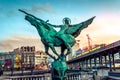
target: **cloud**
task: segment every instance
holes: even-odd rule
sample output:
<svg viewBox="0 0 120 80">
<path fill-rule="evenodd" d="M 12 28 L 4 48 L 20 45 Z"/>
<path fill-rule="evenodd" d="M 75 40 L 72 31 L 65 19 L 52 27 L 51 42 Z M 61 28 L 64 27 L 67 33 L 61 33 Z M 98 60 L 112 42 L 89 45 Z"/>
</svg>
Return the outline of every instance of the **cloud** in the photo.
<svg viewBox="0 0 120 80">
<path fill-rule="evenodd" d="M 9 10 L 6 14 L 7 17 L 13 17 L 19 15 L 15 12 L 17 11 L 11 10 Z"/>
<path fill-rule="evenodd" d="M 92 44 L 95 44 L 108 43 L 106 44 L 114 42 L 118 40 L 120 40 L 120 34 L 119 30 L 120 30 L 119 24 L 120 26 L 119 19 L 120 17 L 115 15 L 103 15 L 105 16 L 101 15 L 103 16 L 96 17 L 92 24 L 87 27 L 86 29 L 82 30 L 81 34 L 76 38 L 79 39 L 80 39 L 80 44 L 82 47 L 87 46 L 88 46 L 88 42 L 87 39 L 86 34 L 89 34 L 92 40 Z M 7 51 L 12 50 L 18 47 L 25 46 L 36 46 L 36 50 L 44 50 L 44 46 L 43 45 L 38 37 L 34 37 L 27 35 L 28 36 L 23 35 L 25 36 L 13 36 L 9 38 L 2 41 L 0 41 L 0 49 L 4 51 Z"/>
<path fill-rule="evenodd" d="M 40 50 L 45 51 L 44 46 L 39 37 L 35 37 L 30 35 L 23 35 L 25 36 L 21 35 L 16 35 L 18 36 L 12 36 L 1 41 L 0 42 L 0 53 L 1 51 L 4 52 L 13 51 L 14 49 L 19 48 L 23 46 L 35 46 L 36 51 L 42 51 Z M 54 48 L 57 50 L 58 54 L 60 53 L 60 49 L 58 48 Z M 53 56 L 54 55 L 51 49 L 49 49 L 49 54 L 50 52 Z"/>
<path fill-rule="evenodd" d="M 15 10 L 11 10 L 13 9 L 9 10 L 3 11 L 2 12 L 0 15 L 1 18 L 8 17 L 6 18 L 12 17 L 16 16 L 14 17 L 18 16 L 18 15 Z"/>
<path fill-rule="evenodd" d="M 39 38 L 30 36 L 28 35 L 24 36 L 12 36 L 1 41 L 0 42 L 0 50 L 3 51 L 13 51 L 13 49 L 18 48 L 22 46 L 35 46 L 36 48 L 36 50 L 44 50 L 43 44 L 41 42 Z"/>
<path fill-rule="evenodd" d="M 18 16 L 16 9 L 11 8 L 13 7 L 9 8 L 4 5 L 0 4 L 0 17 L 4 18 L 5 17 L 11 17 Z"/>
<path fill-rule="evenodd" d="M 79 36 L 76 38 L 81 40 L 79 41 L 82 43 L 80 43 L 82 47 L 84 46 L 88 46 L 88 41 L 86 35 L 86 34 L 90 34 L 88 35 L 90 36 L 92 40 L 92 44 L 94 45 L 95 44 L 100 44 L 104 43 L 109 44 L 114 42 L 120 40 L 120 31 L 119 31 L 120 29 L 119 24 L 120 26 L 119 19 L 120 17 L 116 15 L 112 14 L 107 15 L 103 14 L 105 15 L 100 15 L 94 19 L 93 23 L 87 27 L 87 28 L 83 30 Z"/>
<path fill-rule="evenodd" d="M 31 5 L 33 6 L 29 9 L 24 9 L 22 10 L 28 11 L 34 13 L 40 13 L 44 12 L 55 13 L 55 9 L 49 4 L 44 4 L 46 5 L 40 4 L 36 4 L 38 5 Z"/>
</svg>

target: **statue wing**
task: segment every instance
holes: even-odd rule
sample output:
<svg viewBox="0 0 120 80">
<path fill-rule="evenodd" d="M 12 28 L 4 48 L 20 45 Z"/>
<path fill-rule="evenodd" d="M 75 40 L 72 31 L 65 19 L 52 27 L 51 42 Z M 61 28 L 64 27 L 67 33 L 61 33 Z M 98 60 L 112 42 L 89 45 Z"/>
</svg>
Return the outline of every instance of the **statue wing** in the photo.
<svg viewBox="0 0 120 80">
<path fill-rule="evenodd" d="M 80 33 L 82 29 L 83 31 L 83 29 L 88 27 L 88 25 L 90 25 L 95 17 L 95 16 L 85 21 L 78 24 L 72 25 L 68 28 L 66 32 L 67 34 L 71 34 L 72 36 L 77 37 Z"/>
</svg>

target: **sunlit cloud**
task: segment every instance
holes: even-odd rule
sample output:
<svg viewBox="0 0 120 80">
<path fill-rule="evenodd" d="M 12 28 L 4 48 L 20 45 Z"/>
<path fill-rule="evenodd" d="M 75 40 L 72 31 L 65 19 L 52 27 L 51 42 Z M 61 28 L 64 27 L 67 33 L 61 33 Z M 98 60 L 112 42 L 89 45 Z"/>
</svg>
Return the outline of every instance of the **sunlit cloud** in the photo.
<svg viewBox="0 0 120 80">
<path fill-rule="evenodd" d="M 34 37 L 29 35 L 19 36 L 21 35 L 17 36 L 12 36 L 1 41 L 0 42 L 0 50 L 3 51 L 13 51 L 13 49 L 18 48 L 20 48 L 22 46 L 35 46 L 36 48 L 36 50 L 44 50 L 43 44 L 41 43 L 40 38 Z"/>
<path fill-rule="evenodd" d="M 1 51 L 4 52 L 13 51 L 14 49 L 19 48 L 23 46 L 35 46 L 35 50 L 38 51 L 45 51 L 45 49 L 43 43 L 42 43 L 40 38 L 38 37 L 37 37 L 30 35 L 20 35 L 18 36 L 17 34 L 16 36 L 12 36 L 1 41 L 0 42 L 0 53 Z M 58 48 L 54 48 L 56 49 L 58 53 L 60 53 L 60 49 Z M 49 48 L 49 53 L 53 54 L 52 50 L 50 49 Z"/>
<path fill-rule="evenodd" d="M 82 30 L 81 34 L 75 39 L 80 39 L 80 46 L 83 47 L 88 46 L 88 42 L 87 39 L 86 34 L 89 34 L 90 38 L 91 36 L 92 41 L 92 45 L 97 44 L 105 44 L 103 43 L 108 44 L 114 42 L 118 40 L 120 40 L 120 31 L 119 33 L 120 28 L 119 25 L 120 25 L 119 21 L 120 17 L 116 15 L 111 15 L 113 14 L 105 15 L 106 14 L 97 16 L 96 17 L 93 22 L 93 23 L 88 26 L 88 27 L 83 30 Z M 24 35 L 20 36 L 22 35 L 15 35 L 17 36 L 12 36 L 1 41 L 0 42 L 0 50 L 5 51 L 9 51 L 14 49 L 18 47 L 25 46 L 36 46 L 36 50 L 44 50 L 44 47 L 41 41 L 40 42 L 40 37 L 38 36 L 26 35 L 22 36 Z"/>
<path fill-rule="evenodd" d="M 76 38 L 81 40 L 81 43 L 80 43 L 82 47 L 85 46 L 87 46 L 88 45 L 87 40 L 86 34 L 90 34 L 88 35 L 90 36 L 92 40 L 92 44 L 103 44 L 101 43 L 109 44 L 116 41 L 120 40 L 120 30 L 119 32 L 120 28 L 120 21 L 119 23 L 120 16 L 112 14 L 106 15 L 108 14 L 103 14 L 105 15 L 100 15 L 97 17 L 96 15 L 96 17 L 91 25 L 87 26 L 89 27 L 85 29 L 81 32 L 81 36 L 80 34 L 79 37 Z"/>
</svg>

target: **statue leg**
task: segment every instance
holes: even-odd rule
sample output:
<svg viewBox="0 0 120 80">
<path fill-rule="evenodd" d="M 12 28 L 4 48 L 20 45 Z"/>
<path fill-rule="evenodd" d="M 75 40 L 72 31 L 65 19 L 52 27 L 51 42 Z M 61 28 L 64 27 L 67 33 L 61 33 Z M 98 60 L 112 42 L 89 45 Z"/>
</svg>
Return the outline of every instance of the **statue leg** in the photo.
<svg viewBox="0 0 120 80">
<path fill-rule="evenodd" d="M 63 44 L 61 47 L 61 53 L 59 57 L 57 58 L 61 60 L 65 57 L 64 52 L 66 48 Z"/>
<path fill-rule="evenodd" d="M 71 53 L 72 53 L 72 51 L 71 46 L 67 43 L 65 43 L 65 44 L 67 48 L 67 53 L 64 55 L 66 56 Z"/>
<path fill-rule="evenodd" d="M 70 44 L 68 43 L 69 39 L 69 38 L 64 35 L 61 35 L 61 38 L 64 43 L 64 45 L 65 45 L 67 49 L 67 54 L 66 52 L 65 58 L 68 54 L 72 53 L 72 50 Z"/>
<path fill-rule="evenodd" d="M 53 59 L 56 60 L 56 58 L 50 54 L 49 55 L 48 49 L 49 51 L 49 47 L 47 46 L 45 46 L 45 53 Z"/>
<path fill-rule="evenodd" d="M 64 52 L 66 48 L 63 44 L 61 47 L 61 56 L 64 56 Z"/>
<path fill-rule="evenodd" d="M 55 54 L 59 57 L 59 56 L 54 47 L 53 44 L 49 44 L 49 46 Z"/>
</svg>

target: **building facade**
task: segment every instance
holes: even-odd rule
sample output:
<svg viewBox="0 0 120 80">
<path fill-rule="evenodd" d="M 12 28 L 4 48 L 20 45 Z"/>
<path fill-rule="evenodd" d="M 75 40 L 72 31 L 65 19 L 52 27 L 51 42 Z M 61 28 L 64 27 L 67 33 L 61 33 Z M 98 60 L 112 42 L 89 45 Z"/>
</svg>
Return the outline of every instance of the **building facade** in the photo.
<svg viewBox="0 0 120 80">
<path fill-rule="evenodd" d="M 12 52 L 0 52 L 0 68 L 4 69 L 5 70 L 9 70 L 14 67 L 14 62 L 15 54 Z"/>
<path fill-rule="evenodd" d="M 21 58 L 21 66 L 26 69 L 28 69 L 32 67 L 34 67 L 35 61 L 35 46 L 23 46 L 20 48 Z"/>
<path fill-rule="evenodd" d="M 48 58 L 46 54 L 42 51 L 36 51 L 35 54 L 35 68 L 36 70 L 41 69 L 39 70 L 44 70 L 48 69 L 48 64 L 47 60 Z"/>
</svg>

